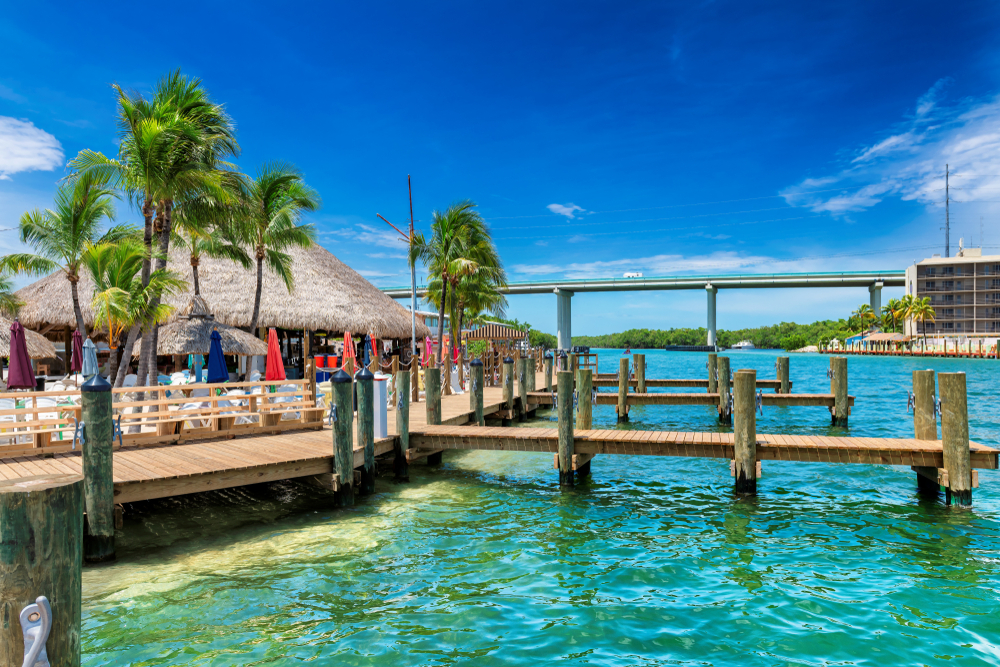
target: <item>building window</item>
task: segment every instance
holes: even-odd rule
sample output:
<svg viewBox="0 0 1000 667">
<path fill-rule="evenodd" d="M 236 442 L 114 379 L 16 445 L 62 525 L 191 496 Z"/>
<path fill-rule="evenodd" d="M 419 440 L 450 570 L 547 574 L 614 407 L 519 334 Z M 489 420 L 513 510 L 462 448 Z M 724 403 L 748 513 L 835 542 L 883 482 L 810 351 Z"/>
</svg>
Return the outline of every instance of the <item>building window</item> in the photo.
<svg viewBox="0 0 1000 667">
<path fill-rule="evenodd" d="M 936 274 L 936 269 L 933 267 L 928 267 L 925 272 L 926 277 L 927 276 L 935 276 Z"/>
<path fill-rule="evenodd" d="M 955 269 L 956 268 L 948 266 L 950 267 L 943 267 L 942 270 L 943 275 L 954 275 L 955 273 Z"/>
<path fill-rule="evenodd" d="M 943 323 L 943 328 L 946 330 L 953 330 L 954 328 L 954 323 L 950 322 L 947 322 Z"/>
<path fill-rule="evenodd" d="M 925 291 L 934 291 L 935 289 L 936 283 L 933 281 L 927 281 L 925 284 Z"/>
</svg>

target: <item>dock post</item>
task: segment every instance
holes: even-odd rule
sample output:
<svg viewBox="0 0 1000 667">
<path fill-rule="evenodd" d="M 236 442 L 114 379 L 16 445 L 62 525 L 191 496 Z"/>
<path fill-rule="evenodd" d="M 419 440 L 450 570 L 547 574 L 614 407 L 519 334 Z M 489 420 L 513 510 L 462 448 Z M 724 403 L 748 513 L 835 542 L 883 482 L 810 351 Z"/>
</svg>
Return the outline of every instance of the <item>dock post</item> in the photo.
<svg viewBox="0 0 1000 667">
<path fill-rule="evenodd" d="M 966 376 L 964 372 L 938 373 L 938 381 L 941 405 L 941 429 L 944 465 L 948 478 L 946 501 L 949 505 L 953 503 L 962 506 L 970 506 L 972 502 L 972 480 L 968 423 Z"/>
<path fill-rule="evenodd" d="M 111 384 L 97 373 L 81 386 L 81 418 L 84 424 L 82 464 L 84 479 L 84 498 L 86 509 L 84 541 L 84 560 L 90 564 L 115 560 L 114 495 L 113 468 L 113 424 Z"/>
<path fill-rule="evenodd" d="M 730 373 L 730 359 L 726 356 L 719 355 L 717 358 L 717 386 L 719 397 L 719 406 L 718 410 L 719 418 L 719 422 L 723 424 L 732 424 L 732 411 L 730 401 L 730 390 L 731 386 Z"/>
<path fill-rule="evenodd" d="M 527 375 L 526 382 L 527 380 L 527 388 L 529 392 L 536 392 L 536 381 L 538 369 L 537 359 L 535 355 L 532 355 L 527 361 L 526 365 Z"/>
<path fill-rule="evenodd" d="M 633 356 L 636 382 L 637 382 L 637 393 L 646 393 L 645 362 L 645 354 L 634 354 Z"/>
<path fill-rule="evenodd" d="M 778 393 L 785 394 L 791 393 L 790 391 L 789 374 L 790 358 L 786 356 L 777 358 L 777 378 L 780 384 L 778 391 Z"/>
<path fill-rule="evenodd" d="M 441 368 L 426 368 L 425 373 L 426 399 L 426 423 L 429 425 L 441 425 Z M 428 455 L 426 459 L 428 465 L 439 465 L 442 461 L 442 452 Z"/>
<path fill-rule="evenodd" d="M 913 383 L 913 399 L 914 433 L 915 439 L 937 441 L 937 425 L 935 407 L 935 372 L 931 370 L 919 370 L 912 373 Z M 938 494 L 939 489 L 937 467 L 916 467 L 918 491 L 928 493 Z"/>
<path fill-rule="evenodd" d="M 0 666 L 21 667 L 25 658 L 22 629 L 19 619 L 22 610 L 41 596 L 47 597 L 51 610 L 51 627 L 45 647 L 51 664 L 60 667 L 80 666 L 81 662 L 81 630 L 84 482 L 78 475 L 48 475 L 0 481 L 0 534 L 4 535 L 0 553 L 0 589 L 3 593 L 0 603 Z"/>
<path fill-rule="evenodd" d="M 573 403 L 573 379 L 571 371 L 562 371 L 557 374 L 558 430 L 558 450 L 559 482 L 561 487 L 573 486 L 574 482 L 573 462 L 574 446 Z"/>
<path fill-rule="evenodd" d="M 445 356 L 441 365 L 442 387 L 442 391 L 443 395 L 447 396 L 452 394 L 451 383 L 452 353 L 449 351 Z"/>
<path fill-rule="evenodd" d="M 707 368 L 708 372 L 708 393 L 717 393 L 718 389 L 717 376 L 717 361 L 718 355 L 715 353 L 709 353 L 708 356 Z"/>
<path fill-rule="evenodd" d="M 333 488 L 337 505 L 345 507 L 354 505 L 354 492 L 353 485 L 354 471 L 353 384 L 351 376 L 342 369 L 331 375 L 331 381 L 334 404 L 331 408 L 334 414 L 332 434 L 333 438 L 334 460 L 333 471 L 336 479 Z"/>
<path fill-rule="evenodd" d="M 409 374 L 404 371 L 396 372 L 397 393 L 396 416 L 397 439 L 394 448 L 394 474 L 396 481 L 409 482 L 407 452 L 409 448 Z"/>
<path fill-rule="evenodd" d="M 358 405 L 357 416 L 357 427 L 358 443 L 364 452 L 364 460 L 359 488 L 359 492 L 363 495 L 374 493 L 375 487 L 374 423 L 373 385 L 374 381 L 374 376 L 369 369 L 365 368 L 356 376 L 357 384 Z"/>
<path fill-rule="evenodd" d="M 518 390 L 518 394 L 520 398 L 520 406 L 518 414 L 519 421 L 523 422 L 527 420 L 528 379 L 528 374 L 529 358 L 525 357 L 521 357 L 518 361 L 517 372 Z"/>
<path fill-rule="evenodd" d="M 554 360 L 551 352 L 545 354 L 544 363 L 545 382 L 544 391 L 551 391 L 553 384 L 553 364 Z"/>
<path fill-rule="evenodd" d="M 470 364 L 471 387 L 470 396 L 470 407 L 474 412 L 475 423 L 480 426 L 485 426 L 485 422 L 483 413 L 484 409 L 484 365 L 481 360 L 475 359 Z"/>
<path fill-rule="evenodd" d="M 734 409 L 734 458 L 735 492 L 741 495 L 756 495 L 756 370 L 740 370 L 735 373 L 733 387 Z"/>
<path fill-rule="evenodd" d="M 847 357 L 840 356 L 830 358 L 831 382 L 831 392 L 835 397 L 832 421 L 833 425 L 844 427 L 848 426 L 849 417 L 848 396 L 848 362 Z"/>
<path fill-rule="evenodd" d="M 620 359 L 618 379 L 618 400 L 616 408 L 618 423 L 624 423 L 629 421 L 628 412 L 628 390 L 630 385 L 629 370 L 629 359 L 626 357 Z"/>
<path fill-rule="evenodd" d="M 577 371 L 577 401 L 576 430 L 592 430 L 592 412 L 593 370 L 588 368 L 582 368 Z M 591 461 L 587 460 L 583 465 L 577 465 L 576 472 L 577 479 L 590 475 Z"/>
<path fill-rule="evenodd" d="M 502 395 L 504 408 L 509 416 L 502 419 L 502 424 L 508 427 L 514 408 L 514 365 L 513 358 L 508 356 L 503 361 Z"/>
<path fill-rule="evenodd" d="M 410 399 L 413 404 L 419 402 L 419 355 L 415 355 L 411 358 L 410 369 L 410 388 L 411 394 Z"/>
</svg>

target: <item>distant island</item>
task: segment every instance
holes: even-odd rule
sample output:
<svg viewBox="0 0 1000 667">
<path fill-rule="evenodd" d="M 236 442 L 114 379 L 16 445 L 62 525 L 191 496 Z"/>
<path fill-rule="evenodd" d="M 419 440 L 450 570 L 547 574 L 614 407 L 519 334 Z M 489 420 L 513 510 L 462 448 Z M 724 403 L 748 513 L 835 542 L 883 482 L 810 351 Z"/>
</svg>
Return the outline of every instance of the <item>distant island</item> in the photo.
<svg viewBox="0 0 1000 667">
<path fill-rule="evenodd" d="M 834 338 L 843 339 L 847 334 L 848 323 L 844 319 L 818 321 L 811 324 L 782 323 L 763 327 L 734 330 L 718 329 L 717 342 L 719 346 L 729 347 L 743 340 L 749 340 L 758 348 L 796 350 L 811 345 L 824 344 Z M 667 330 L 649 329 L 632 329 L 619 333 L 594 336 L 573 336 L 573 345 L 601 348 L 621 348 L 656 349 L 671 345 L 705 345 L 708 331 L 704 328 L 672 328 Z"/>
</svg>

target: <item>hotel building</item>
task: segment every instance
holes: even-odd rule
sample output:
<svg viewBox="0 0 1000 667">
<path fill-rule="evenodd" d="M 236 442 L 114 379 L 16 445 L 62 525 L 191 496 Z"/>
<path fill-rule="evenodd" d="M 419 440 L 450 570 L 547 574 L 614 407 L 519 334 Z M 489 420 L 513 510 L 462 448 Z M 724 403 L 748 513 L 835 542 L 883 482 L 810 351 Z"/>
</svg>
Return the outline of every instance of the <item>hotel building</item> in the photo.
<svg viewBox="0 0 1000 667">
<path fill-rule="evenodd" d="M 918 323 L 910 322 L 906 323 L 906 334 L 914 335 L 970 337 L 995 336 L 1000 333 L 1000 255 L 982 256 L 982 249 L 960 248 L 956 256 L 946 258 L 936 255 L 908 267 L 906 271 L 906 293 L 920 298 L 928 297 L 935 312 L 935 322 Z"/>
</svg>

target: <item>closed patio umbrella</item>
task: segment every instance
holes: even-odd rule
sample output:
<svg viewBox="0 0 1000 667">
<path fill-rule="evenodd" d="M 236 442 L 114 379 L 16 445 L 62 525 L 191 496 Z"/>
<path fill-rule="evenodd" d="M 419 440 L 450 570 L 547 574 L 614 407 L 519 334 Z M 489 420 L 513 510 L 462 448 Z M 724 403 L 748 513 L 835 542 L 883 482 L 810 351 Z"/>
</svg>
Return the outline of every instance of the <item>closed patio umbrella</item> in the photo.
<svg viewBox="0 0 1000 667">
<path fill-rule="evenodd" d="M 266 362 L 266 366 L 265 381 L 278 381 L 285 380 L 286 377 L 278 341 L 276 330 L 270 327 L 268 337 L 268 348 Z"/>
<path fill-rule="evenodd" d="M 225 362 L 221 342 L 221 336 L 218 331 L 212 331 L 211 336 L 208 364 L 207 377 L 207 383 L 219 383 L 228 381 L 229 375 Z"/>
<path fill-rule="evenodd" d="M 72 335 L 72 345 L 70 367 L 70 373 L 79 373 L 82 369 L 82 347 L 83 343 L 81 331 L 75 330 Z"/>
<path fill-rule="evenodd" d="M 30 359 L 28 353 L 24 330 L 19 321 L 15 320 L 11 326 L 9 368 L 7 384 L 8 389 L 34 389 L 36 385 Z"/>
<path fill-rule="evenodd" d="M 89 337 L 83 344 L 82 367 L 82 374 L 85 378 L 89 378 L 99 373 L 99 368 L 96 353 L 96 347 Z"/>
</svg>

